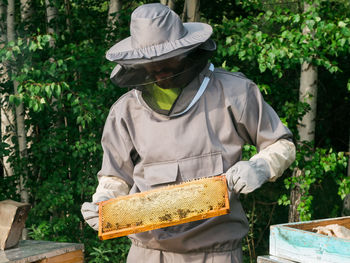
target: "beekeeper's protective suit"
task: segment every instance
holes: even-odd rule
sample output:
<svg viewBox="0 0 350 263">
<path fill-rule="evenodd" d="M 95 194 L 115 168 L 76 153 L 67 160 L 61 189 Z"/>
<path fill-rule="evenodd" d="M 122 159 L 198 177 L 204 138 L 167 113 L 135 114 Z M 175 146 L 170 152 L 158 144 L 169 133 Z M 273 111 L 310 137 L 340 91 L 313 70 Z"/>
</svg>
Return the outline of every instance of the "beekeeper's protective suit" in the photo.
<svg viewBox="0 0 350 263">
<path fill-rule="evenodd" d="M 208 25 L 201 23 L 182 23 L 178 16 L 167 7 L 160 4 L 149 4 L 138 7 L 132 14 L 130 29 L 132 36 L 116 44 L 107 52 L 107 59 L 118 63 L 111 76 L 112 81 L 119 86 L 136 87 L 120 98 L 112 107 L 105 124 L 102 141 L 104 151 L 102 168 L 98 174 L 99 183 L 91 203 L 83 203 L 82 214 L 89 225 L 97 230 L 98 225 L 97 202 L 123 195 L 146 191 L 158 187 L 203 177 L 215 176 L 225 173 L 230 193 L 230 214 L 203 220 L 131 235 L 132 246 L 128 256 L 128 262 L 242 262 L 241 241 L 248 232 L 248 223 L 238 197 L 239 193 L 249 193 L 260 187 L 265 181 L 275 181 L 294 160 L 295 150 L 291 133 L 281 122 L 274 110 L 265 102 L 256 85 L 242 74 L 229 72 L 216 68 L 208 62 L 211 52 L 215 50 L 215 44 L 210 38 L 213 29 Z M 243 145 L 247 143 L 257 146 L 258 153 L 248 161 L 241 161 Z"/>
</svg>

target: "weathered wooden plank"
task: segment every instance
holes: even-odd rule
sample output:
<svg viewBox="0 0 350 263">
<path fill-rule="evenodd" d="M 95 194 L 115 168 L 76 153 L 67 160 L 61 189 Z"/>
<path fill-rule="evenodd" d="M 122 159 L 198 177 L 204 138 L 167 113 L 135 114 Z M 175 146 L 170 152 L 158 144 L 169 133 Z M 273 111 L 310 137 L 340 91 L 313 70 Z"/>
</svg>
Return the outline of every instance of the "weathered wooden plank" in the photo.
<svg viewBox="0 0 350 263">
<path fill-rule="evenodd" d="M 294 223 L 270 226 L 270 255 L 271 255 L 301 262 L 305 262 L 309 263 L 318 262 L 341 263 L 350 262 L 350 240 L 322 235 L 310 231 L 302 230 L 305 229 L 310 230 L 314 227 L 335 224 L 345 225 L 349 222 L 350 217 L 345 218 L 321 220 L 298 223 Z"/>
<path fill-rule="evenodd" d="M 21 237 L 22 231 L 25 225 L 25 221 L 27 217 L 28 213 L 30 209 L 30 204 L 17 202 L 12 200 L 5 200 L 0 202 L 0 249 L 3 250 L 8 249 L 17 245 Z"/>
<path fill-rule="evenodd" d="M 313 228 L 320 226 L 325 226 L 333 224 L 336 224 L 341 225 L 349 229 L 350 229 L 350 217 L 342 217 L 338 218 L 333 218 L 320 220 L 316 220 L 303 222 L 299 222 L 291 224 L 289 224 L 287 225 L 294 228 L 301 229 L 307 231 L 312 231 Z"/>
<path fill-rule="evenodd" d="M 295 261 L 293 261 L 289 260 L 274 256 L 268 255 L 264 255 L 266 256 L 258 256 L 257 259 L 257 263 L 295 263 Z"/>
<path fill-rule="evenodd" d="M 84 244 L 74 243 L 53 242 L 47 241 L 26 240 L 24 241 L 20 241 L 18 247 L 10 249 L 4 251 L 0 251 L 0 263 L 19 263 L 36 262 L 43 259 L 50 258 L 72 252 L 78 250 L 84 251 Z"/>
<path fill-rule="evenodd" d="M 62 255 L 55 256 L 50 258 L 48 258 L 38 261 L 38 263 L 83 263 L 84 261 L 84 255 L 81 249 L 76 251 L 74 251 L 66 253 Z"/>
</svg>

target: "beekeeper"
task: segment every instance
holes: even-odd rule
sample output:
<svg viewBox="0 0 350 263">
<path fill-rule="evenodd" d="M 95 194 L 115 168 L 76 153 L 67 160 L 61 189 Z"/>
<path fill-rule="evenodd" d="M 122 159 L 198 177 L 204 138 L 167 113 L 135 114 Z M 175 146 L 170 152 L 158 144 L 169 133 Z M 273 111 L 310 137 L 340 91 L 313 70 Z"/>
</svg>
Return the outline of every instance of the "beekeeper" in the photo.
<svg viewBox="0 0 350 263">
<path fill-rule="evenodd" d="M 213 30 L 210 25 L 203 23 L 182 23 L 178 16 L 166 6 L 159 4 L 147 4 L 139 7 L 132 12 L 130 28 L 131 36 L 119 42 L 109 49 L 106 56 L 108 60 L 118 63 L 111 75 L 112 80 L 118 87 L 133 87 L 112 106 L 104 128 L 102 143 L 104 152 L 102 167 L 98 174 L 99 183 L 91 203 L 87 202 L 82 205 L 82 213 L 87 223 L 96 230 L 98 229 L 98 202 L 119 196 L 141 192 L 165 185 L 174 184 L 193 179 L 226 174 L 230 196 L 230 214 L 156 230 L 130 235 L 132 243 L 127 262 L 242 262 L 241 242 L 248 231 L 248 223 L 238 197 L 240 193 L 247 194 L 259 188 L 264 182 L 276 180 L 295 159 L 295 148 L 292 142 L 292 134 L 281 122 L 274 110 L 265 102 L 257 86 L 242 74 L 229 72 L 216 68 L 208 61 L 216 47 L 214 41 L 210 39 Z M 257 146 L 258 153 L 248 161 L 241 161 L 243 145 L 248 143 Z"/>
</svg>

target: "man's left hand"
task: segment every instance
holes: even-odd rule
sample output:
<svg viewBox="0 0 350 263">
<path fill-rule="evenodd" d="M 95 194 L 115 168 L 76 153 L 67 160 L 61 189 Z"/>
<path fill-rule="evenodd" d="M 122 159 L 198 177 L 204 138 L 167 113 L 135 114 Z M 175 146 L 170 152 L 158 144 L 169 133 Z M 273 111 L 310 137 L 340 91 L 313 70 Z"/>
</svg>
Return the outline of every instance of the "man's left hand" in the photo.
<svg viewBox="0 0 350 263">
<path fill-rule="evenodd" d="M 241 193 L 246 194 L 252 192 L 258 188 L 263 184 L 269 179 L 269 167 L 265 160 L 261 159 L 257 159 L 253 161 L 240 161 L 231 167 L 226 173 L 226 177 L 229 190 L 234 192 L 237 194 Z"/>
</svg>

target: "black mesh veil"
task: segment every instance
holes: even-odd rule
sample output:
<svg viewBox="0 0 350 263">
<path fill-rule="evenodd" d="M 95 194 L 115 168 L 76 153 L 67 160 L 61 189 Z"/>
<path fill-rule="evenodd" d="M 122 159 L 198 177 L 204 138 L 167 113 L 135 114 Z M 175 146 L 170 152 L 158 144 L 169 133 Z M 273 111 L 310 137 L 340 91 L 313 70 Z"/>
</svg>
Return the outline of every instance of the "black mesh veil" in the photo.
<svg viewBox="0 0 350 263">
<path fill-rule="evenodd" d="M 154 62 L 131 64 L 118 64 L 111 73 L 111 79 L 114 84 L 120 87 L 137 87 L 141 88 L 150 84 L 154 83 L 163 88 L 182 87 L 194 78 L 203 68 L 207 63 L 213 52 L 197 48 L 193 50 L 193 51 L 163 60 Z"/>
</svg>

